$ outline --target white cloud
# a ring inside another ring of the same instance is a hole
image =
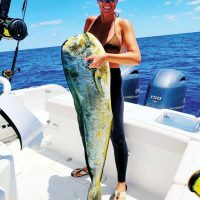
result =
[[[196,5],[200,4],[200,0],[195,0],[191,2],[188,2],[188,4],[192,5]]]
[[[117,13],[121,13],[122,11],[122,9],[117,9],[115,10]]]
[[[167,15],[166,14],[165,19],[169,21],[173,21],[178,20],[177,16],[175,15]]]
[[[196,11],[200,11],[200,6],[199,6],[194,9]]]
[[[41,25],[50,25],[61,24],[62,22],[62,20],[55,20],[51,21],[48,21],[40,22]]]
[[[175,21],[180,19],[184,16],[192,15],[196,12],[181,12],[183,13],[172,14],[164,15],[164,18],[169,21]],[[153,17],[152,18],[153,20]]]
[[[172,2],[170,1],[168,1],[163,4],[168,5],[172,4]]]
[[[36,24],[32,24],[31,27],[45,26],[48,26],[55,25],[63,23],[63,21],[61,20],[54,20],[50,21],[46,21],[40,22]]]
[[[32,24],[31,27],[33,28],[39,26],[36,24]]]
[[[86,1],[83,6],[84,9],[88,8],[91,3],[88,1]]]
[[[175,4],[178,5],[182,3],[182,0],[177,0]]]
[[[182,2],[182,0],[176,0],[176,2],[168,1],[167,1],[163,4],[168,5],[174,4],[175,5],[180,5]]]
[[[195,13],[193,12],[185,12],[181,13],[181,15],[186,16],[187,15],[191,15]]]
[[[200,11],[200,0],[192,0],[192,1],[187,3],[187,4],[192,5],[199,5],[193,9],[195,10],[193,11]]]

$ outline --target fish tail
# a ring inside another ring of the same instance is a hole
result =
[[[102,198],[101,187],[100,180],[99,182],[95,184],[91,183],[90,188],[88,192],[88,198],[86,199],[91,200],[101,200]]]

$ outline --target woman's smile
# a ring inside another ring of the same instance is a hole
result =
[[[110,6],[104,6],[102,7],[106,10],[108,10],[112,7]]]

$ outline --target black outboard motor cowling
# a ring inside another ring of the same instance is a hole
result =
[[[148,87],[144,105],[151,107],[162,109],[167,108],[165,109],[170,109],[178,111],[183,111],[185,99],[186,85],[186,79],[183,73],[179,71],[172,69],[162,69],[153,77]]]
[[[122,73],[121,72],[123,82],[122,83],[122,87],[123,91],[124,101],[132,103],[136,103],[137,104],[139,100],[139,74],[138,70],[134,67],[121,67]]]

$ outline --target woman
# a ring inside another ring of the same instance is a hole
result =
[[[116,188],[115,195],[114,199],[124,200],[126,192],[126,171],[128,159],[128,152],[127,145],[125,139],[123,121],[123,111],[124,105],[121,86],[122,82],[121,74],[119,66],[120,64],[127,65],[138,65],[141,59],[140,52],[134,33],[133,27],[128,20],[117,18],[118,15],[114,12],[117,4],[119,0],[97,0],[100,9],[101,15],[97,17],[95,16],[91,16],[87,18],[84,29],[84,32],[89,32],[96,36],[103,46],[105,50],[105,54],[101,56],[95,55],[86,58],[86,61],[92,61],[89,67],[92,68],[100,68],[104,62],[109,62],[111,74],[111,101],[113,116],[113,130],[111,134],[111,138],[114,149],[115,159],[118,176],[118,182]],[[72,176],[77,177],[83,176],[88,173],[87,167],[81,169],[77,169],[72,172]],[[124,49],[127,51],[124,54]]]

